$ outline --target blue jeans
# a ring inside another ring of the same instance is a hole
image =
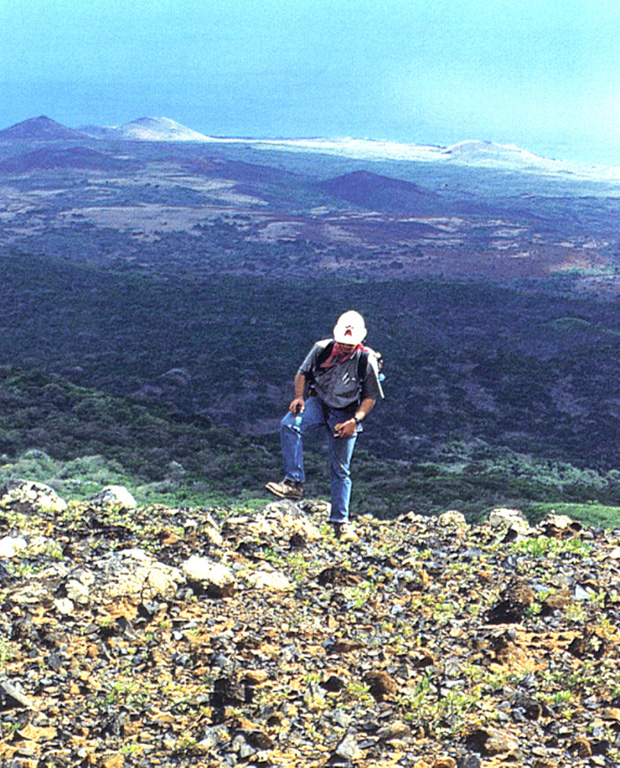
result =
[[[333,431],[334,426],[351,418],[351,412],[329,408],[316,397],[306,399],[304,412],[294,415],[289,412],[281,421],[280,432],[285,478],[289,480],[303,483],[305,479],[303,464],[303,438],[309,431],[325,430],[328,436],[331,491],[331,510],[330,521],[342,523],[349,521],[349,508],[352,484],[350,476],[350,464],[358,432],[348,438],[336,438]]]

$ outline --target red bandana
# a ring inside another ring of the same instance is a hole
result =
[[[351,351],[344,350],[339,342],[334,342],[332,350],[328,359],[321,364],[321,368],[328,368],[352,358],[357,351],[363,349],[362,343],[353,347]]]

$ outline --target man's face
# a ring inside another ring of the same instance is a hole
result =
[[[352,352],[355,346],[355,345],[351,344],[347,344],[341,343],[340,346],[343,351],[348,354],[348,353]]]

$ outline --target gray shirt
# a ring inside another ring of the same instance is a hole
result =
[[[372,352],[368,354],[368,362],[362,383],[358,381],[358,360],[362,353],[359,349],[348,359],[326,368],[316,368],[316,362],[318,358],[332,340],[327,339],[318,342],[314,345],[298,370],[298,374],[302,375],[312,381],[315,393],[329,408],[344,409],[352,405],[357,404],[367,397],[376,400],[382,399],[384,395],[380,384],[376,358]]]

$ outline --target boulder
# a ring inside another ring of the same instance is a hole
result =
[[[62,597],[54,599],[54,605],[57,611],[63,616],[67,616],[72,614],[74,610],[75,606],[72,600],[67,597]]]
[[[223,527],[223,533],[226,538],[232,538],[243,539],[249,532],[254,536],[262,538],[272,537],[278,539],[290,540],[293,536],[300,537],[309,542],[315,542],[321,540],[322,536],[318,528],[310,519],[308,513],[304,510],[309,509],[309,501],[297,504],[290,500],[284,499],[269,504],[261,511],[251,517],[246,515],[228,518]]]
[[[98,493],[91,497],[90,502],[94,504],[105,506],[119,506],[129,509],[133,509],[137,507],[137,503],[131,493],[123,486],[110,485],[105,487]]]
[[[489,515],[489,523],[493,528],[508,529],[525,536],[530,530],[530,526],[520,510],[505,508],[494,508]]]
[[[85,605],[89,602],[90,594],[90,588],[95,581],[95,576],[88,571],[80,568],[71,574],[71,577],[66,581],[65,586],[66,597],[74,603]]]
[[[439,524],[444,527],[452,526],[458,528],[468,528],[467,522],[464,516],[461,512],[454,510],[448,510],[440,515],[439,514],[438,520]]]
[[[215,596],[223,597],[232,595],[235,591],[236,581],[235,577],[231,570],[224,565],[199,556],[192,556],[182,565],[182,570],[188,581],[200,584],[210,593]]]
[[[202,518],[197,527],[197,533],[200,539],[208,541],[216,547],[221,547],[223,544],[223,539],[217,523],[209,513],[203,513]]]
[[[376,734],[378,739],[385,742],[406,740],[412,737],[411,727],[406,723],[400,720],[395,720],[379,729]]]
[[[367,673],[364,678],[364,682],[369,686],[369,692],[376,701],[382,701],[396,694],[397,690],[397,685],[395,680],[384,670],[372,670]]]
[[[289,538],[298,533],[308,541],[319,541],[322,537],[316,525],[312,523],[307,514],[299,507],[289,500],[281,500],[267,505],[259,519],[256,520],[257,532],[273,536],[277,538]]]
[[[347,734],[338,745],[335,751],[335,756],[343,759],[350,763],[358,761],[362,758],[364,754],[358,745],[356,740],[353,734]]]
[[[256,589],[272,591],[287,591],[293,589],[293,585],[285,575],[272,570],[268,570],[265,568],[258,571],[246,573],[245,577],[249,584]]]
[[[153,556],[141,549],[128,549],[114,552],[93,562],[93,572],[80,569],[70,577],[88,588],[88,594],[104,601],[115,600],[122,597],[141,602],[146,600],[173,595],[179,586],[186,582],[180,570],[157,561]]]
[[[0,558],[11,558],[15,556],[17,552],[26,548],[27,544],[26,540],[22,537],[4,536],[0,541]]]
[[[9,508],[21,512],[27,512],[36,509],[58,513],[67,510],[67,503],[50,487],[44,484],[20,479],[14,479],[7,482],[0,492],[0,507]]]
[[[20,688],[6,680],[0,680],[0,710],[17,708],[34,709],[32,701],[22,692]]]
[[[538,527],[544,535],[550,538],[555,538],[562,539],[576,537],[582,532],[583,526],[580,522],[576,521],[565,515],[551,514],[540,522]]]

